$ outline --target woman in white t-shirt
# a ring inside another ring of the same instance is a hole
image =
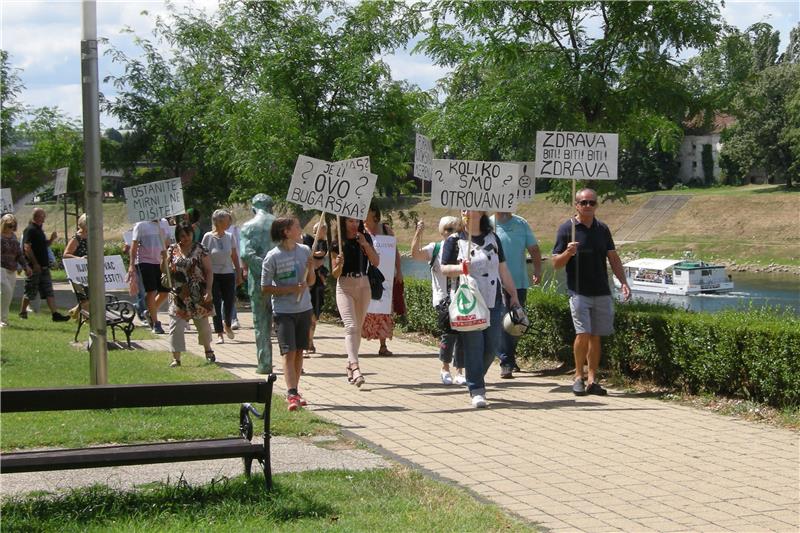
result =
[[[223,321],[224,323],[224,331],[229,339],[233,339],[235,335],[231,327],[232,323],[232,314],[235,303],[235,290],[237,285],[241,283],[241,271],[236,247],[232,236],[226,232],[230,224],[231,217],[229,212],[223,209],[216,209],[212,216],[213,230],[205,234],[202,240],[202,245],[209,251],[213,273],[212,297],[214,302],[215,312],[213,319],[215,332],[218,337],[217,344],[224,344],[223,331]]]
[[[438,230],[443,240],[436,242],[432,242],[420,249],[420,240],[424,225],[423,221],[417,222],[416,231],[411,242],[411,254],[413,259],[428,262],[431,268],[432,290],[432,303],[435,308],[447,296],[449,289],[449,280],[441,272],[441,253],[446,239],[451,235],[460,232],[463,226],[459,218],[452,216],[445,216],[440,219]],[[440,375],[442,383],[446,385],[456,384],[463,385],[466,381],[463,371],[464,363],[462,350],[458,342],[458,333],[443,332],[440,339],[439,358],[442,364]],[[456,377],[451,376],[450,366],[455,357]]]

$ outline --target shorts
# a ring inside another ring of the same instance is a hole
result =
[[[161,284],[161,272],[159,264],[139,263],[137,266],[141,274],[142,282],[146,293],[156,291],[160,293],[166,293],[170,292],[170,289],[165,287]]]
[[[614,313],[613,300],[611,295],[594,296],[588,296],[580,295],[570,292],[570,307],[576,334],[589,334],[599,336],[606,336],[614,333]]]
[[[42,267],[40,272],[33,272],[31,276],[26,278],[24,289],[25,296],[30,300],[34,300],[39,295],[43,300],[54,296],[51,274],[49,268]]]
[[[277,334],[278,343],[281,355],[285,355],[289,352],[307,349],[311,322],[311,316],[312,310],[297,313],[273,314],[273,321]]]

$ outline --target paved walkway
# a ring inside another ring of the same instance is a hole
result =
[[[315,412],[401,460],[409,462],[442,479],[456,483],[551,531],[798,531],[800,527],[800,458],[798,454],[798,433],[614,391],[606,397],[574,397],[567,379],[520,374],[515,380],[499,380],[496,364],[487,375],[489,409],[472,409],[465,387],[441,385],[433,347],[397,339],[388,342],[394,357],[377,357],[378,342],[363,342],[361,367],[368,381],[360,390],[346,383],[342,327],[323,324],[317,329],[317,354],[307,361],[300,387]],[[240,311],[239,319],[243,326],[236,339],[215,347],[219,364],[240,377],[255,377],[255,358],[251,314]],[[194,335],[186,338],[191,351],[202,354]],[[166,349],[166,338],[147,342],[148,347]]]

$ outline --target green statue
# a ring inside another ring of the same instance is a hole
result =
[[[252,210],[255,216],[244,224],[241,229],[240,245],[241,249],[240,257],[248,267],[248,290],[250,298],[254,324],[258,366],[255,373],[262,374],[268,374],[272,372],[272,347],[271,342],[272,320],[272,310],[270,298],[261,294],[261,285],[262,263],[268,251],[274,247],[270,234],[271,227],[275,219],[272,210],[273,201],[269,195],[258,193],[251,200]]]

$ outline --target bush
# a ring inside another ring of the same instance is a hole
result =
[[[115,255],[121,255],[126,269],[128,268],[129,258],[128,254],[123,253],[123,243],[113,243],[105,243],[104,248],[104,256]],[[66,245],[60,242],[56,242],[51,245],[51,248],[55,256],[56,260],[57,269],[63,269],[62,258]]]
[[[800,319],[792,315],[768,310],[730,311],[714,314],[696,313],[657,304],[628,303],[616,306],[615,326],[616,334],[603,339],[603,364],[614,373],[636,379],[646,379],[661,386],[696,393],[706,392],[751,399],[779,407],[800,405]],[[533,360],[546,358],[572,362],[571,346],[574,336],[567,296],[537,289],[528,292],[527,313],[533,325],[533,332],[522,337],[518,347],[518,357]],[[430,283],[426,280],[405,279],[406,303],[408,310],[403,329],[437,335],[435,315],[431,302]],[[327,307],[335,314],[335,298],[328,298]]]

